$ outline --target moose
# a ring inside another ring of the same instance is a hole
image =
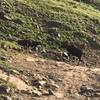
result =
[[[69,57],[70,56],[74,56],[78,58],[80,62],[81,60],[82,62],[82,59],[83,52],[79,47],[78,49],[75,45],[71,44],[67,43],[69,42],[63,42],[62,44],[61,42],[61,47],[66,49],[68,52]]]

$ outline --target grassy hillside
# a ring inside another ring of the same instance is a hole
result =
[[[82,0],[80,1],[88,4],[89,4],[97,9],[99,9],[100,11],[100,6],[99,8],[100,4],[100,0]],[[78,1],[80,0],[75,0]]]
[[[100,38],[100,0],[92,0],[95,2],[86,2],[90,0],[0,0],[0,100],[31,100],[35,99],[36,100],[94,100],[98,100],[100,97]]]
[[[93,6],[93,5],[75,1],[73,0],[4,0],[2,3],[1,8],[2,8],[0,12],[0,36],[1,40],[0,42],[1,47],[6,48],[14,48],[12,49],[21,48],[17,45],[17,41],[20,39],[30,39],[36,41],[41,42],[43,46],[47,49],[54,49],[58,50],[63,48],[61,48],[61,43],[68,41],[74,44],[79,47],[80,47],[81,44],[85,44],[90,48],[98,50],[100,50],[100,11]],[[100,7],[96,5],[99,9]]]

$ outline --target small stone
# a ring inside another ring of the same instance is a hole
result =
[[[26,61],[31,62],[35,61],[35,59],[31,57],[27,57],[26,60]]]
[[[0,87],[0,94],[4,93],[2,94],[8,94],[9,93],[11,89],[6,85],[5,84],[1,84]]]
[[[63,52],[63,53],[65,57],[69,57],[68,53],[67,52]]]
[[[56,98],[61,99],[65,96],[64,95],[62,92],[56,92],[55,91],[54,96],[56,96]]]
[[[53,86],[57,88],[58,88],[60,87],[56,84],[55,83],[54,81],[50,80],[51,84],[51,86]]]
[[[43,95],[48,95],[50,93],[46,90],[42,90]]]
[[[42,94],[38,89],[34,87],[34,90],[33,88],[32,93],[36,95],[37,96],[42,96]]]
[[[47,91],[49,92],[49,95],[54,95],[54,93],[51,89]]]
[[[80,96],[78,93],[75,93],[75,95],[79,100]]]
[[[16,70],[12,70],[12,73],[14,73],[18,75],[20,75],[20,73]]]
[[[5,15],[4,16],[5,19],[10,21],[11,19],[9,16]]]
[[[92,90],[94,89],[90,86],[82,85],[80,89],[82,91],[86,91],[89,90],[87,91]]]
[[[46,84],[46,81],[39,81],[39,84],[43,86],[44,85]]]
[[[95,94],[98,96],[100,96],[100,93],[98,92]]]

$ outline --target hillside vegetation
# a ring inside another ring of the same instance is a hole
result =
[[[100,98],[100,0],[0,0],[0,100],[99,100]]]
[[[100,3],[99,1],[96,1],[92,3],[82,2],[83,0],[80,3],[76,0],[3,0],[1,2],[0,9],[1,7],[0,14],[0,40],[1,38],[0,44],[2,48],[7,49],[17,49],[19,50],[21,48],[19,44],[18,46],[18,42],[20,39],[24,39],[31,40],[37,42],[41,44],[43,48],[47,49],[51,49],[59,51],[60,50],[65,50],[61,46],[63,42],[64,44],[67,40],[70,44],[77,46],[85,51],[91,52],[88,50],[100,50],[100,16],[99,5],[94,5]],[[26,48],[30,48],[33,46],[31,45],[27,46],[27,44],[23,44],[26,45]],[[85,50],[80,46],[84,44],[85,44]]]

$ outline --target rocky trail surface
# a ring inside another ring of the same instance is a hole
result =
[[[100,69],[98,68],[89,68],[85,66],[73,66],[63,62],[60,62],[42,58],[37,55],[24,54],[20,53],[21,54],[13,55],[12,54],[11,60],[8,60],[9,64],[13,66],[14,70],[10,71],[10,73],[1,69],[0,72],[0,79],[4,80],[12,84],[17,87],[16,88],[13,95],[8,95],[14,99],[10,99],[12,100],[99,100],[100,98]],[[15,68],[18,69],[16,72]]]

